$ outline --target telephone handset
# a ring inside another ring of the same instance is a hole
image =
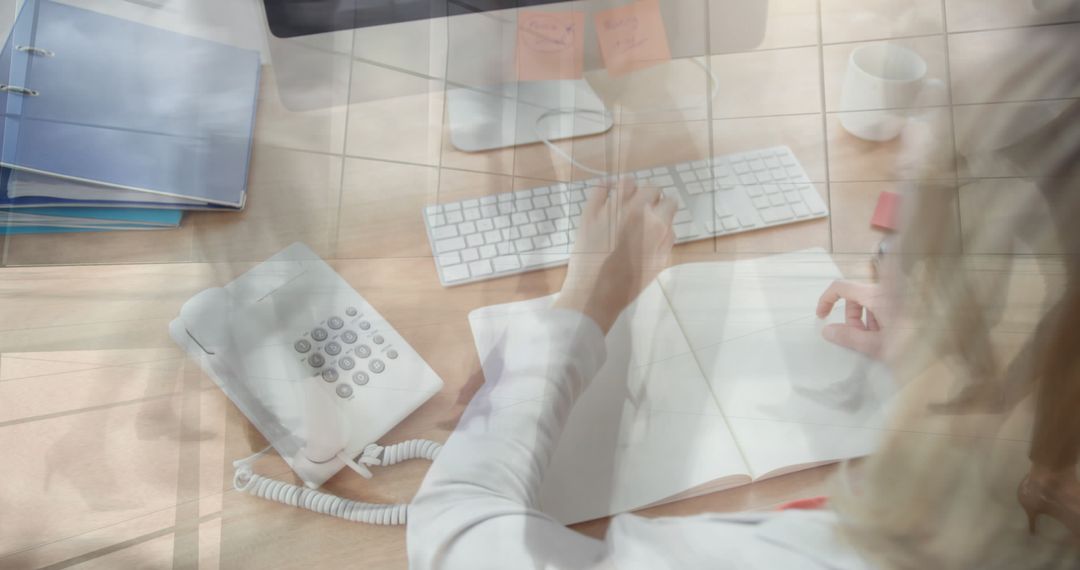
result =
[[[375,442],[442,388],[442,380],[371,305],[304,244],[295,243],[225,286],[202,291],[186,302],[170,325],[170,336],[193,357],[287,462],[309,489],[259,477],[244,466],[237,471],[236,487],[258,495],[363,522],[404,523],[405,506],[356,503],[314,491],[345,465],[370,479],[369,465],[386,465],[414,457],[433,459],[440,447],[438,443],[415,440],[384,448]]]

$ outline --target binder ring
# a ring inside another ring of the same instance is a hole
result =
[[[41,93],[35,90],[13,85],[0,84],[0,91],[12,93],[27,96],[37,96]]]
[[[55,53],[52,51],[47,49],[30,46],[22,45],[18,45],[14,48],[18,51],[31,53],[31,54],[50,58],[55,56]]]

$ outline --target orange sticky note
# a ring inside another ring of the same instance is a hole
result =
[[[518,79],[524,81],[575,79],[583,78],[584,56],[584,36],[585,16],[584,12],[569,11],[561,12],[535,11],[521,11],[518,15],[516,58]]]
[[[672,59],[658,0],[638,0],[631,4],[600,12],[595,15],[595,25],[603,59],[609,74],[616,76],[621,75]]]

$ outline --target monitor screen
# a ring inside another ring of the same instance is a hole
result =
[[[285,38],[440,17],[551,4],[567,0],[264,0],[270,30],[276,37]]]

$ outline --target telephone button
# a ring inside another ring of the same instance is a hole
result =
[[[346,356],[339,359],[338,364],[342,369],[347,370],[351,370],[355,365],[355,361],[350,357]]]
[[[308,352],[311,348],[311,344],[306,340],[299,340],[294,343],[294,347],[296,351],[300,353],[304,353]]]
[[[330,318],[327,323],[330,328],[336,330],[342,328],[344,325],[344,321],[340,318],[335,316]]]
[[[308,361],[310,365],[317,368],[323,366],[325,363],[325,358],[320,354],[316,353],[309,357]]]
[[[383,336],[379,335],[375,335],[373,338],[373,342],[378,345],[382,345],[385,340]]]
[[[372,372],[376,373],[380,373],[385,370],[385,365],[382,360],[377,359],[373,359],[369,364],[369,368]]]
[[[361,358],[368,358],[371,354],[371,349],[367,345],[361,344],[356,348],[355,353]]]
[[[396,359],[398,356],[398,354],[396,350],[390,349],[386,354],[388,358],[392,359]]]
[[[355,342],[358,338],[357,334],[352,331],[346,331],[341,334],[342,341],[347,344],[351,344]]]
[[[360,329],[365,331],[370,330],[371,326],[370,322],[366,321],[359,321],[358,325]]]
[[[367,384],[369,380],[369,376],[365,372],[361,371],[357,371],[353,376],[353,382],[358,385],[362,386]]]
[[[352,387],[346,384],[341,384],[336,387],[336,392],[339,397],[344,398],[348,398],[352,396],[353,392]]]
[[[324,348],[325,352],[331,356],[335,356],[341,352],[341,347],[338,343],[334,342],[329,342]]]
[[[337,370],[332,368],[330,368],[323,371],[321,375],[324,381],[329,382],[333,382],[337,380],[339,376]]]
[[[345,311],[346,315],[352,317],[357,315],[358,314],[358,310],[354,307],[349,306],[351,307],[347,307]]]
[[[311,335],[314,340],[320,342],[324,340],[328,337],[328,333],[324,328],[318,327],[312,330]]]

